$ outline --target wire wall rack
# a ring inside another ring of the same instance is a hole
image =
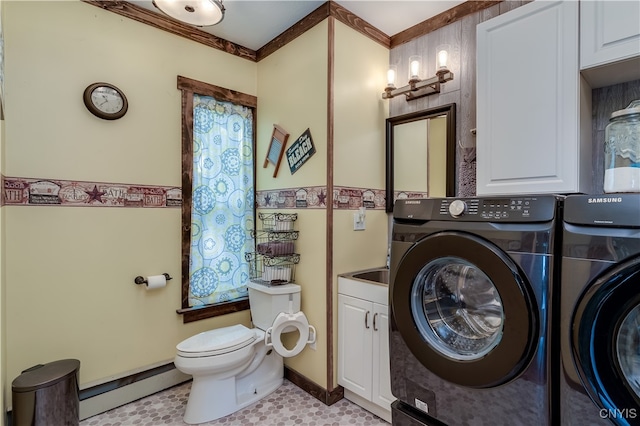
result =
[[[300,233],[292,228],[297,218],[297,213],[257,213],[262,225],[260,229],[252,231],[252,236],[255,240],[255,252],[245,253],[245,259],[249,264],[251,281],[269,285],[276,285],[295,282],[295,269],[300,260],[300,255],[295,252],[295,241]]]

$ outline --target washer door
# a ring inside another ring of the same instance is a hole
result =
[[[414,356],[429,370],[447,381],[468,387],[481,388],[496,386],[506,382],[517,376],[531,360],[539,338],[539,318],[532,291],[524,275],[510,257],[495,245],[477,236],[462,232],[446,231],[427,236],[412,246],[399,262],[395,279],[390,288],[391,305],[395,326]]]
[[[578,301],[572,320],[571,342],[575,365],[585,388],[594,402],[599,406],[610,420],[619,425],[637,424],[640,412],[640,343],[640,255],[622,262],[604,272],[589,286]]]

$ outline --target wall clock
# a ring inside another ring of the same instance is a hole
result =
[[[121,118],[126,114],[128,107],[128,102],[126,97],[122,91],[112,84],[101,82],[90,84],[85,90],[83,96],[84,104],[91,113],[100,118],[108,120],[113,120]]]

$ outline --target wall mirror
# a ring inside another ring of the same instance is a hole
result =
[[[386,212],[392,212],[395,200],[399,198],[438,197],[455,197],[455,112],[456,108],[454,103],[442,106],[389,118],[386,121]]]

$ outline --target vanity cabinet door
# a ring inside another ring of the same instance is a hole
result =
[[[389,410],[391,409],[391,403],[396,399],[391,392],[390,375],[389,344],[389,327],[388,306],[376,303],[373,303],[373,371],[372,398],[373,402]]]
[[[374,314],[372,302],[341,294],[338,294],[338,384],[367,400],[371,400],[372,390],[372,359],[373,317]]]
[[[578,58],[578,2],[566,1],[535,1],[477,25],[477,195],[586,192],[591,180],[590,139],[581,141],[580,127],[583,114],[590,114],[590,90],[586,101],[581,105],[581,83]]]

